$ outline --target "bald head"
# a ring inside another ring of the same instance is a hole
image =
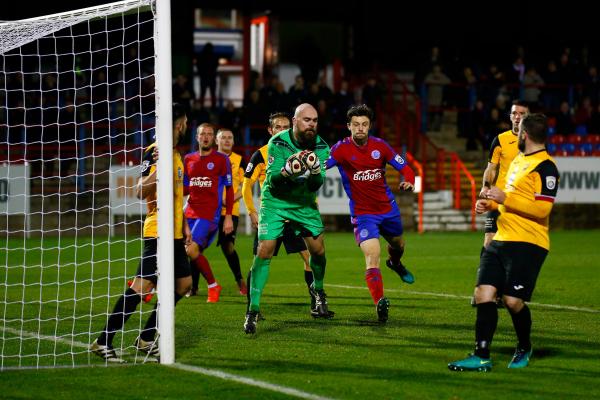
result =
[[[316,109],[311,105],[307,103],[303,103],[296,108],[292,122],[293,124],[293,133],[296,140],[301,144],[314,142],[316,140],[318,119],[318,114]]]

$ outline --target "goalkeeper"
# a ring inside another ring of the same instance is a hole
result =
[[[323,285],[326,262],[323,236],[324,228],[316,202],[317,192],[324,182],[325,169],[320,166],[329,156],[329,147],[317,133],[318,116],[315,107],[305,103],[297,107],[292,121],[293,127],[272,137],[268,144],[268,155],[266,177],[262,190],[258,232],[259,246],[251,268],[250,293],[250,304],[244,323],[244,331],[249,334],[255,334],[260,304],[260,299],[269,275],[270,263],[279,237],[283,235],[284,226],[288,222],[296,233],[302,235],[310,253],[310,266],[314,275],[315,308],[311,310],[311,315],[316,318],[331,318],[334,314],[329,311]]]

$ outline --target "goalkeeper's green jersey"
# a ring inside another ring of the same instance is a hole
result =
[[[272,178],[274,174],[279,174],[287,159],[292,155],[300,151],[308,149],[313,151],[319,159],[321,164],[321,176],[324,181],[325,177],[325,163],[329,156],[330,149],[327,143],[318,135],[316,135],[314,144],[306,148],[302,148],[299,143],[294,140],[291,127],[290,129],[280,132],[269,140],[268,147],[268,156],[265,182],[262,188],[261,197],[261,207],[274,208],[283,208],[290,209],[308,207],[317,208],[316,203],[317,192],[310,191],[307,185],[307,176],[302,176],[295,178],[287,178],[277,185],[273,185]]]

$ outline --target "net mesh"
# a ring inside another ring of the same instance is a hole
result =
[[[33,19],[0,23],[0,369],[99,363],[104,361],[88,352],[88,347],[103,328],[114,304],[126,287],[128,277],[134,275],[142,251],[141,234],[145,205],[134,197],[143,148],[153,141],[155,105],[154,64],[154,33],[155,15],[152,0],[136,0]],[[141,306],[113,343],[117,351],[136,358],[132,345],[153,304]]]

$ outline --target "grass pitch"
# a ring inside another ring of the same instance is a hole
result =
[[[71,399],[91,398],[240,399],[269,398],[406,399],[600,398],[600,344],[600,286],[598,278],[600,231],[560,231],[551,233],[552,249],[542,269],[532,303],[534,353],[529,367],[523,370],[506,369],[516,341],[508,313],[502,309],[492,351],[494,367],[491,373],[459,373],[448,371],[446,364],[473,351],[475,310],[469,305],[483,236],[479,233],[406,234],[407,249],[403,260],[416,277],[414,285],[407,285],[381,263],[386,295],[391,300],[390,319],[386,324],[378,324],[374,306],[364,282],[364,259],[350,234],[330,233],[326,235],[327,260],[326,287],[334,320],[313,320],[309,315],[309,300],[299,256],[281,254],[273,259],[270,276],[261,303],[266,320],[259,322],[257,335],[249,336],[242,332],[246,299],[240,295],[219,248],[211,247],[206,253],[223,288],[220,303],[207,305],[205,289],[199,296],[181,300],[176,311],[176,358],[187,370],[155,365],[131,365],[137,359],[130,349],[141,322],[138,314],[131,318],[123,335],[118,335],[115,344],[123,346],[130,363],[124,367],[105,368],[100,359],[86,352],[85,346],[103,326],[104,317],[136,268],[141,245],[137,240],[111,245],[79,240],[77,253],[58,250],[71,247],[72,241],[50,239],[0,243],[1,248],[8,249],[0,283],[0,302],[7,317],[0,322],[3,371],[0,375],[2,398]],[[245,274],[251,263],[251,238],[240,234],[236,245]],[[54,365],[85,365],[81,368],[11,369],[15,367]],[[36,332],[41,326],[44,336],[19,341],[15,339],[20,332]],[[47,357],[16,357],[32,351]],[[108,253],[111,259],[109,279],[106,260]],[[152,305],[144,305],[141,310],[148,312]],[[40,290],[39,281],[45,282],[44,291]],[[72,301],[74,291],[82,295]]]

